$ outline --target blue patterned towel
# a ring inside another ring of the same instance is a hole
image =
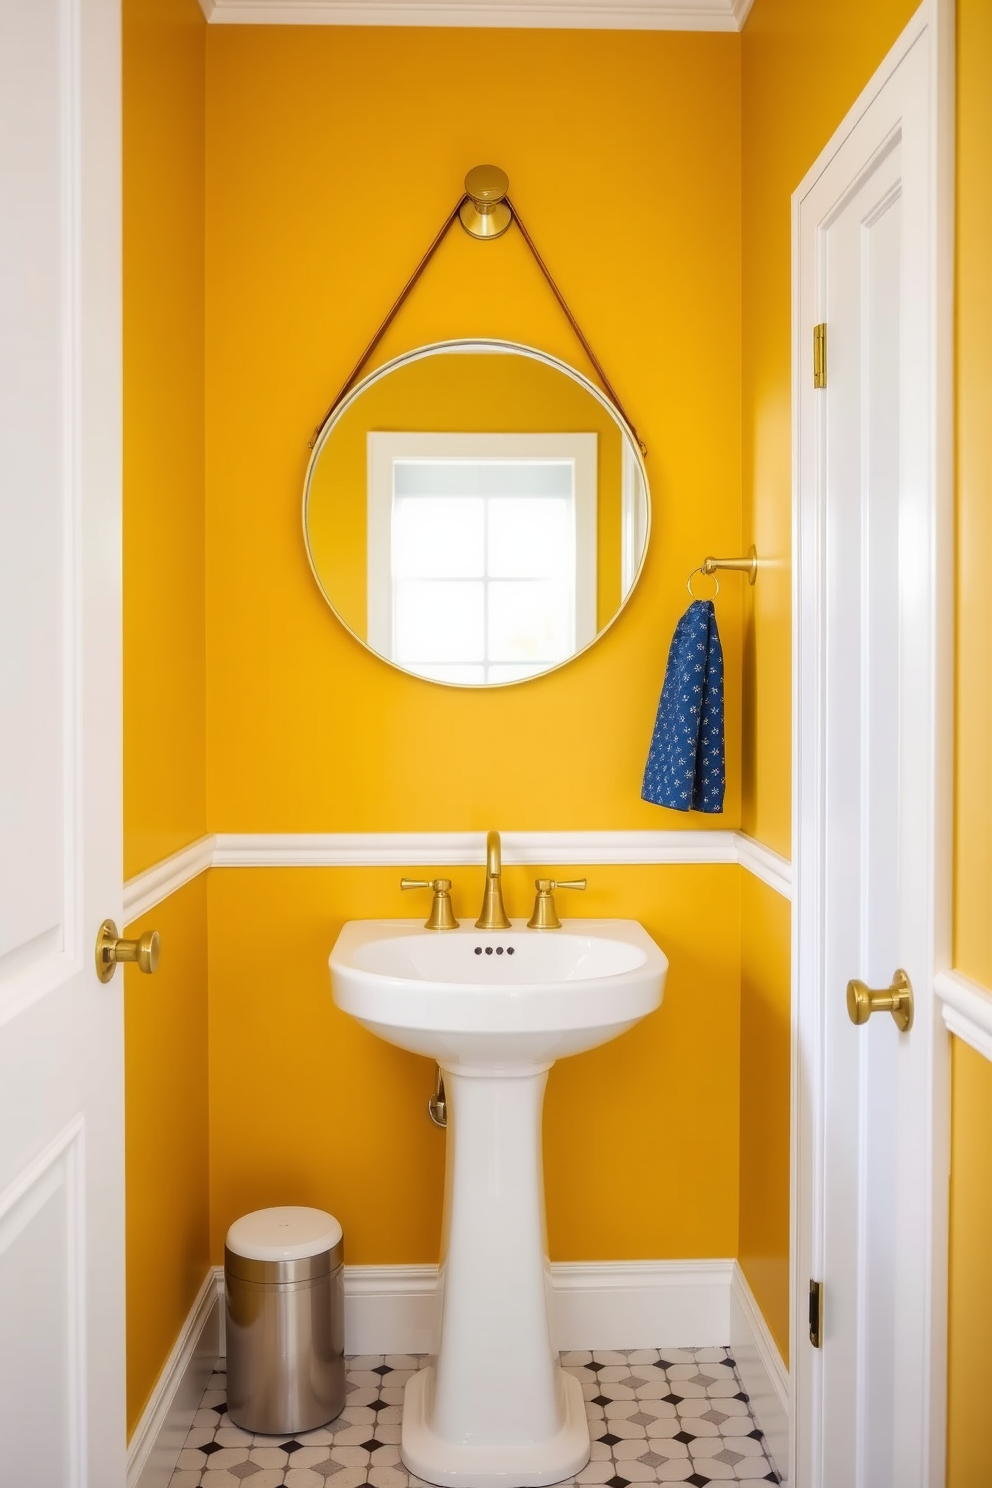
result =
[[[645,801],[683,811],[722,812],[725,786],[723,658],[713,603],[709,600],[694,600],[678,623],[671,643],[665,678],[640,794]]]

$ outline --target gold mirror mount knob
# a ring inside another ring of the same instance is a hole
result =
[[[897,969],[893,976],[891,985],[884,989],[872,989],[859,979],[851,979],[847,985],[847,1008],[850,1019],[857,1027],[866,1024],[874,1011],[889,1011],[901,1032],[908,1032],[912,1027],[914,1012],[913,988],[905,970]]]
[[[459,209],[459,219],[463,228],[469,235],[479,239],[488,240],[497,238],[507,231],[513,220],[513,214],[505,199],[509,188],[509,178],[500,168],[492,165],[479,165],[470,170],[465,179],[466,199]]]
[[[121,963],[135,963],[142,973],[150,975],[157,971],[160,960],[160,937],[158,931],[149,931],[136,940],[119,938],[114,920],[109,919],[102,922],[98,934],[95,949],[96,972],[101,982],[108,983],[113,976],[117,965]]]

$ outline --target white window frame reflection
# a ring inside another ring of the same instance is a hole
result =
[[[482,655],[455,663],[424,661],[418,664],[402,661],[404,669],[435,680],[472,685],[513,681],[541,674],[591,643],[597,635],[597,437],[595,433],[547,434],[467,434],[370,431],[367,436],[367,635],[369,645],[389,660],[397,660],[395,637],[395,566],[393,559],[393,511],[396,464],[408,462],[441,463],[542,462],[571,464],[575,563],[572,595],[574,634],[567,655],[526,664],[488,654],[488,635],[484,636]],[[484,582],[496,582],[486,573]]]

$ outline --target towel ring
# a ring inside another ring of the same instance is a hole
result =
[[[707,575],[704,566],[699,566],[691,571],[687,583],[687,589],[691,598],[695,601],[697,598],[692,591],[692,579],[697,573],[712,577],[715,585],[714,594],[709,598],[715,599],[719,592],[720,588],[719,579],[715,573]]]

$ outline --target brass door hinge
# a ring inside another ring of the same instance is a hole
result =
[[[823,1307],[823,1288],[822,1283],[811,1279],[809,1285],[809,1335],[812,1346],[819,1349],[822,1345]]]
[[[815,389],[825,388],[827,384],[827,376],[826,323],[819,323],[813,327],[813,384]]]

